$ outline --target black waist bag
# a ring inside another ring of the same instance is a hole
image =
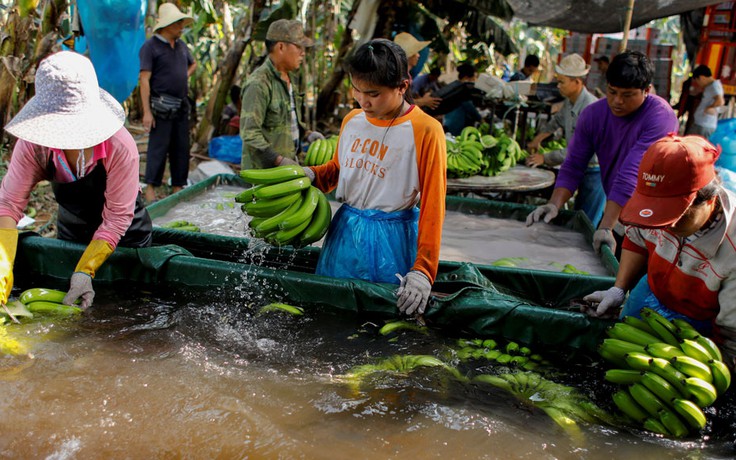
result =
[[[179,116],[182,106],[183,99],[164,94],[156,96],[152,96],[150,101],[152,113],[156,118],[167,119],[173,119]]]

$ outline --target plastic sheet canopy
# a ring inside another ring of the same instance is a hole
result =
[[[77,0],[77,6],[88,45],[90,58],[95,68],[100,86],[111,94],[118,102],[123,103],[130,95],[137,85],[139,70],[139,50],[145,40],[145,22],[146,0]]]
[[[629,0],[549,0],[543,1],[521,0],[506,0],[513,10],[514,16],[533,25],[553,27],[584,33],[610,33],[623,31]],[[635,0],[631,28],[638,27],[652,20],[681,14],[689,11],[722,2],[716,0]]]

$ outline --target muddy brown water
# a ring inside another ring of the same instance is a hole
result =
[[[94,459],[98,458],[347,459],[441,458],[446,459],[707,459],[734,458],[729,434],[716,439],[713,433],[686,442],[662,439],[637,431],[596,424],[580,424],[581,436],[571,437],[542,412],[500,390],[456,382],[439,372],[425,371],[375,378],[356,390],[339,377],[355,366],[397,354],[429,354],[446,360],[448,347],[456,340],[434,331],[427,336],[409,332],[383,337],[372,320],[344,313],[307,309],[305,315],[257,314],[257,307],[273,299],[263,299],[250,291],[246,279],[241,291],[194,293],[180,291],[165,297],[132,289],[98,289],[94,307],[79,318],[40,321],[20,326],[7,326],[14,336],[28,343],[33,357],[0,357],[0,380],[3,390],[0,404],[0,458]],[[576,386],[605,406],[609,391],[587,364],[567,363],[563,355],[551,358],[558,367],[548,378]],[[479,370],[467,364],[462,370],[467,376]]]

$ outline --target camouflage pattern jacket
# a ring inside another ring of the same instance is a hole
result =
[[[242,169],[261,169],[273,167],[278,155],[296,160],[297,149],[291,131],[291,106],[287,86],[269,57],[268,59],[247,78],[242,94],[242,106],[240,118],[240,135],[243,141],[241,165]],[[300,131],[300,136],[304,131],[304,125],[300,114],[304,96],[298,92],[299,79],[296,73],[288,73],[294,92],[295,103]]]

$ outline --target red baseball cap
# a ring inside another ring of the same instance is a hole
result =
[[[703,138],[698,136],[689,136],[681,137],[671,134],[652,144],[643,155],[638,171],[637,185],[633,194],[622,210],[619,220],[625,224],[653,228],[670,226],[679,220],[693,202],[699,190],[710,183],[716,177],[715,163],[721,151]]]

